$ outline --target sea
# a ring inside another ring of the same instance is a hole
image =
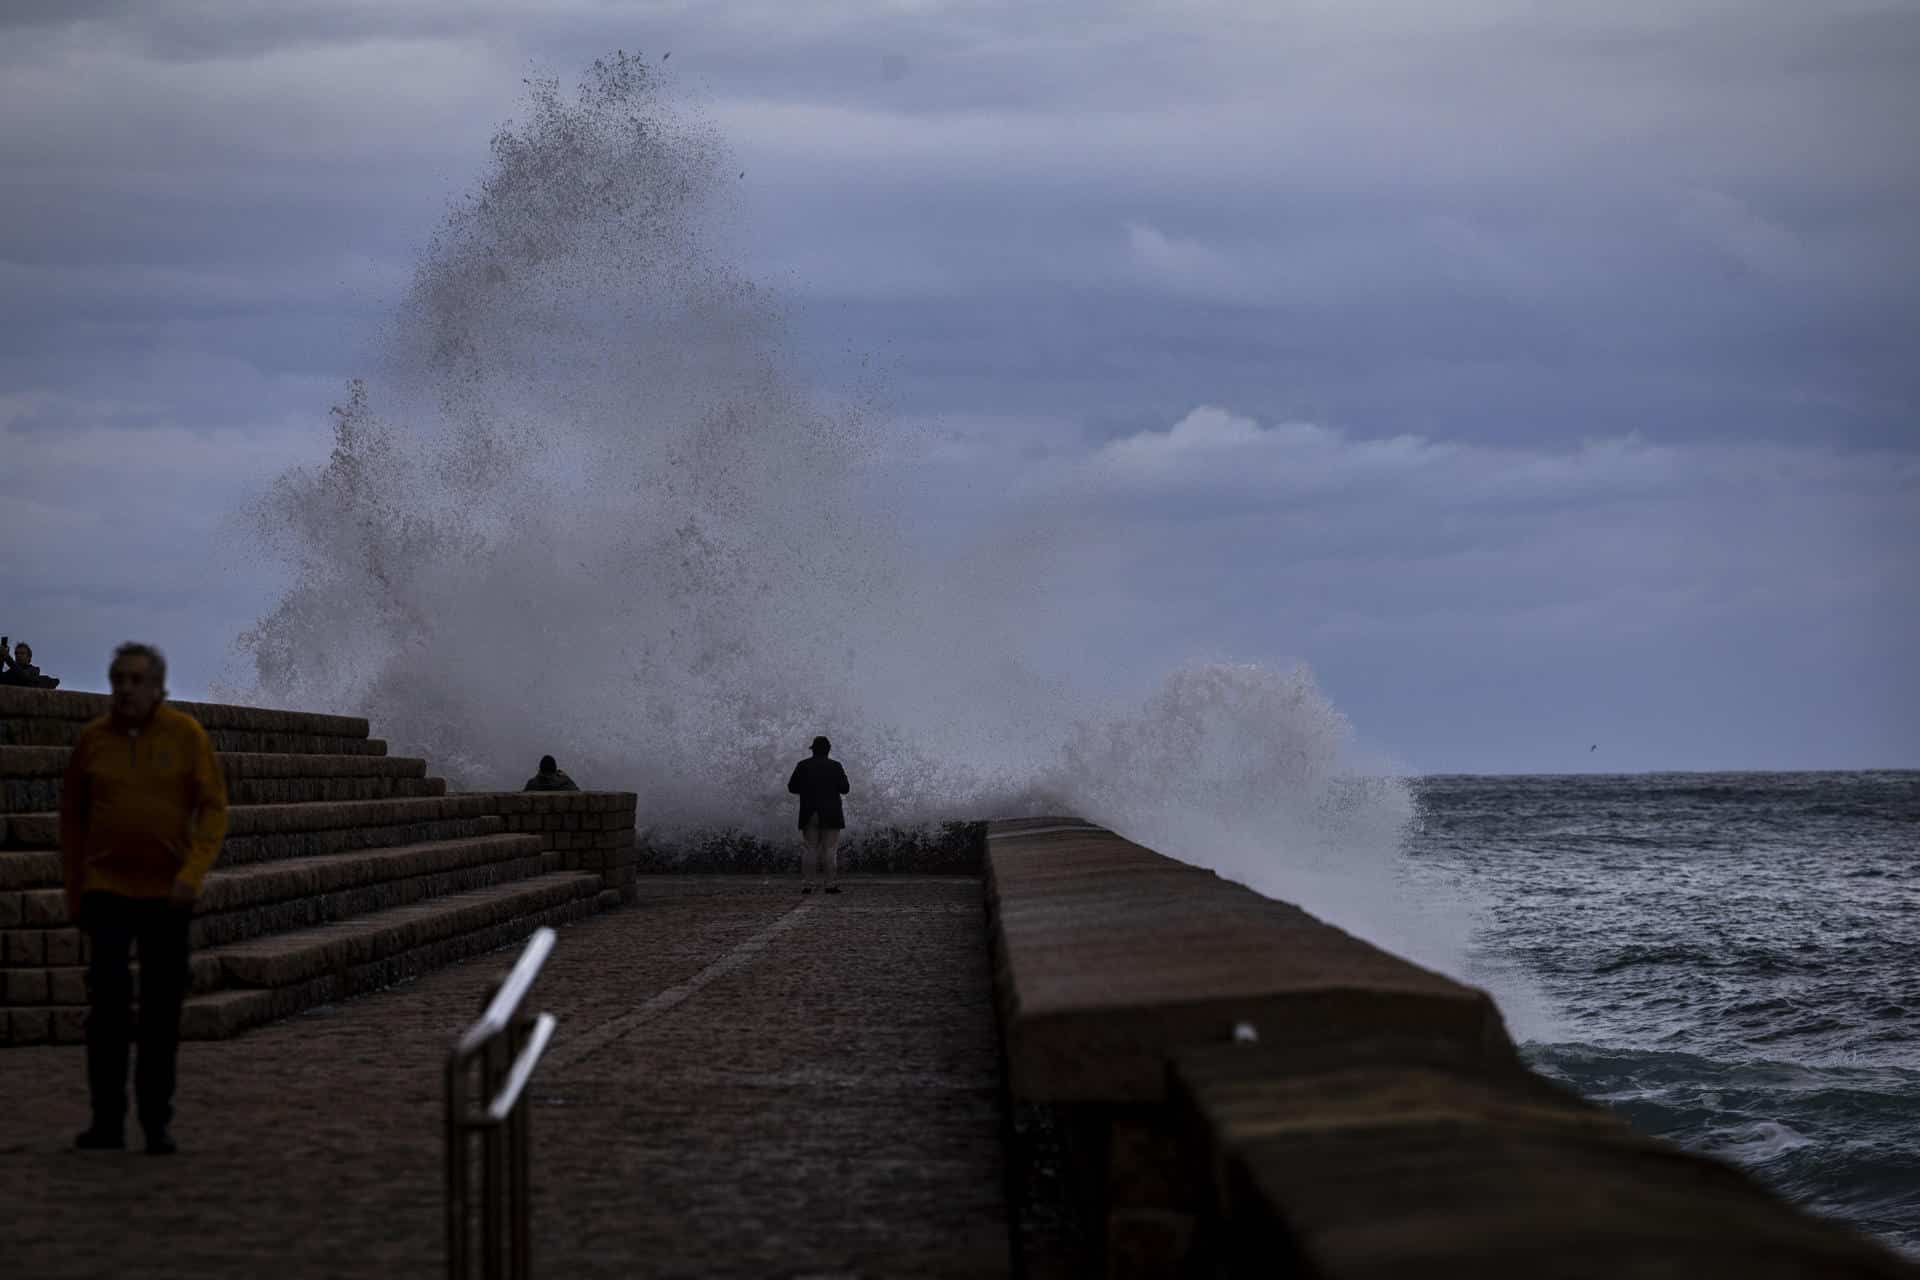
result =
[[[1534,1069],[1621,1113],[1640,1131],[1734,1162],[1807,1210],[1848,1223],[1920,1259],[1920,771],[1429,777],[1417,780],[1409,856],[1419,876],[1450,885],[1479,904],[1471,940],[1473,972],[1494,988],[1525,987],[1536,1005],[1516,1031]]]

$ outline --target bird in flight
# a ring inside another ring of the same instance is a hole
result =
[[[1597,744],[1594,744],[1589,747],[1590,752],[1597,750]]]

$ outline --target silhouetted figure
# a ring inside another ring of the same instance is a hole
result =
[[[39,668],[32,663],[33,651],[29,644],[21,641],[9,651],[6,637],[0,637],[0,685],[50,689],[58,687],[59,679],[42,675]]]
[[[812,756],[798,763],[790,776],[788,790],[799,797],[799,825],[803,841],[803,893],[812,893],[816,861],[827,893],[838,893],[835,851],[845,823],[841,797],[849,794],[850,786],[846,773],[839,763],[829,758],[831,744],[825,736],[818,736],[811,743]]]
[[[128,643],[117,650],[110,666],[111,712],[88,723],[77,738],[62,783],[60,835],[68,912],[91,937],[90,1010],[86,1030],[92,1124],[74,1143],[83,1150],[124,1148],[130,1009],[129,950],[137,945],[140,965],[140,1019],[135,1091],[148,1154],[170,1155],[176,1148],[170,1135],[180,1013],[187,986],[190,918],[205,877],[217,858],[227,826],[227,791],[208,736],[195,719],[164,704],[166,663],[158,649]]]
[[[539,772],[527,781],[522,790],[531,792],[540,791],[579,791],[578,787],[566,773],[558,768],[555,758],[550,755],[544,755],[539,762]]]

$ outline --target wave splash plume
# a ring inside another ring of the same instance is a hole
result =
[[[1081,607],[1040,582],[1030,551],[967,552],[940,563],[907,549],[900,512],[861,494],[860,478],[916,442],[888,434],[870,394],[822,407],[785,357],[780,303],[730,265],[718,248],[734,172],[721,139],[671,107],[649,66],[623,54],[594,64],[571,99],[552,80],[531,82],[525,119],[500,131],[478,188],[448,214],[384,333],[378,369],[336,409],[331,460],[286,474],[246,513],[257,537],[290,571],[286,594],[238,643],[249,670],[236,697],[371,715],[400,750],[427,755],[463,786],[514,787],[549,750],[585,785],[639,790],[645,818],[663,829],[789,830],[785,774],[816,732],[829,733],[855,773],[852,820],[865,826],[1066,809],[1314,908],[1351,906],[1387,888],[1413,809],[1399,782],[1365,778],[1347,763],[1351,731],[1304,670],[1198,664],[1174,672],[1143,706],[1123,709],[1022,657],[1018,620],[1027,611]]]

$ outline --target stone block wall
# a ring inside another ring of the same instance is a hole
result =
[[[635,836],[636,792],[520,792],[489,795],[488,809],[504,817],[507,832],[531,834],[541,839],[543,851],[559,853],[563,870],[589,872],[602,876],[603,891],[617,894],[620,901],[631,903],[637,896],[636,874],[639,856]]]
[[[634,897],[634,795],[630,793],[486,793],[451,795],[422,759],[391,756],[359,718],[224,705],[175,704],[208,730],[229,790],[228,836],[194,916],[192,986],[182,1017],[183,1035],[215,1038],[506,944],[540,926],[571,922]],[[0,1046],[78,1040],[87,1016],[88,938],[67,919],[57,809],[71,745],[86,723],[107,708],[103,695],[0,688]]]
[[[992,822],[985,885],[1010,1108],[1008,1167],[1015,1242],[1025,1274],[1122,1277],[1311,1276],[1318,1280],[1430,1280],[1433,1276],[1848,1277],[1920,1280],[1920,1268],[1862,1236],[1786,1204],[1744,1172],[1633,1131],[1623,1119],[1528,1070],[1487,994],[1411,964],[1302,911],[1070,816]]]
[[[880,873],[977,876],[982,872],[987,823],[955,821],[922,828],[853,826],[846,832],[835,853],[839,873],[870,874]],[[742,832],[717,832],[641,848],[638,866],[641,873],[795,875],[800,871],[801,847],[796,828],[782,839],[770,840]]]

